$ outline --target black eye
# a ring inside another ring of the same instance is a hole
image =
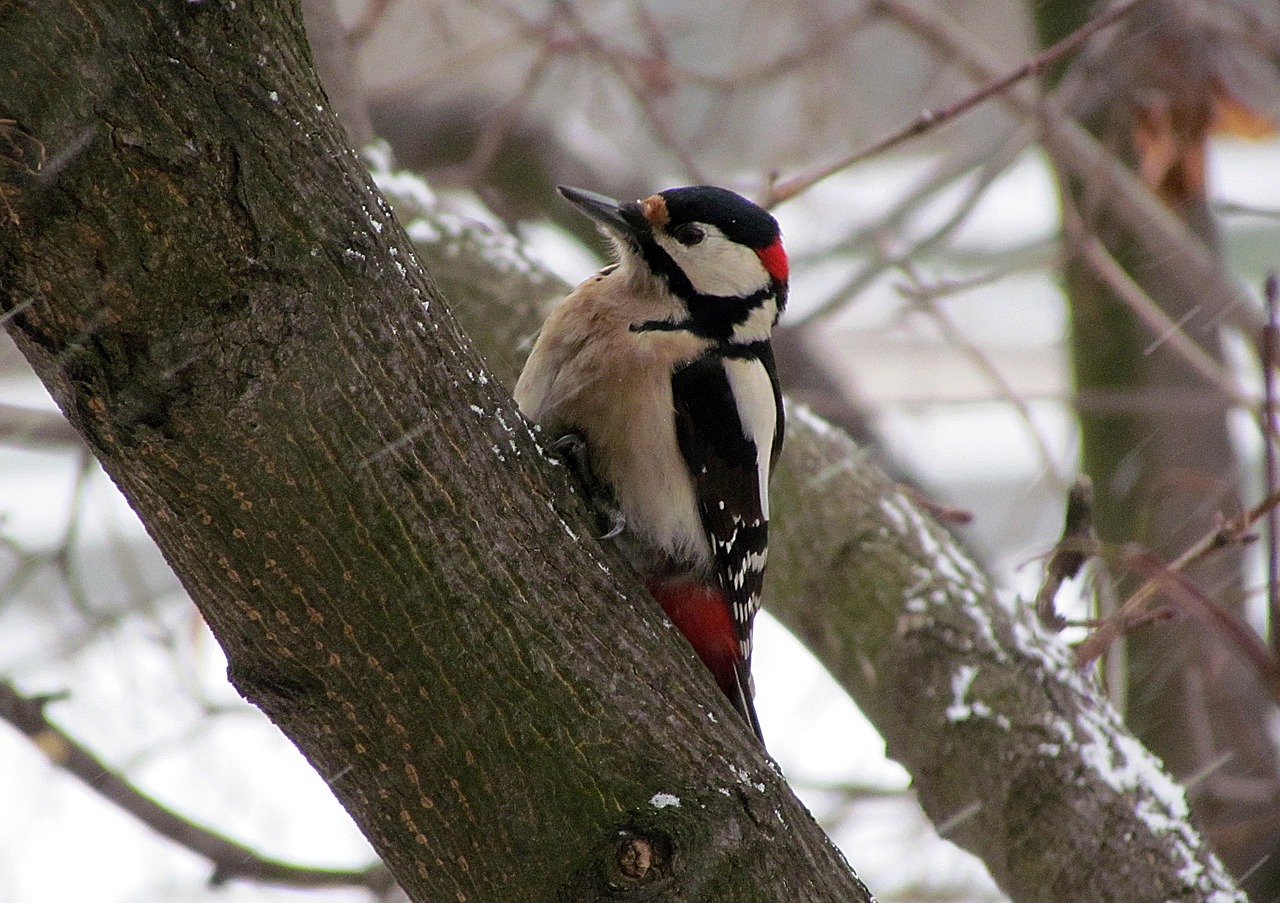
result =
[[[699,225],[691,223],[685,223],[677,226],[670,230],[670,234],[678,241],[687,246],[691,246],[699,244],[705,237],[705,231]]]

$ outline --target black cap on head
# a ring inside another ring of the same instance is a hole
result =
[[[671,223],[700,222],[716,226],[731,240],[755,249],[767,248],[779,239],[780,232],[777,222],[768,212],[735,192],[717,186],[690,186],[661,191]]]

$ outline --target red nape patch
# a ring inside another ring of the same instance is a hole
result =
[[[787,257],[780,238],[767,247],[755,250],[765,268],[776,280],[786,283],[789,273],[789,266]]]
[[[735,665],[738,655],[737,637],[730,615],[729,603],[722,590],[691,581],[655,581],[647,583],[647,587],[671,620],[678,627],[725,692],[731,695],[736,684]]]

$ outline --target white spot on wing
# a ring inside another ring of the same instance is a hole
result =
[[[761,573],[765,570],[767,559],[767,549],[760,552],[748,552],[743,559],[738,570],[731,577],[732,587],[736,590],[741,590],[745,584],[748,575],[754,573]],[[755,604],[758,608],[758,599],[754,599]],[[754,614],[754,608],[751,613]]]

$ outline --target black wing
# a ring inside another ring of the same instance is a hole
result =
[[[710,353],[674,373],[672,380],[677,438],[693,478],[702,522],[711,545],[717,580],[728,597],[742,661],[750,665],[753,618],[760,605],[768,540],[768,476],[781,445],[783,415],[771,351],[766,342],[751,346],[751,354],[729,357]],[[767,455],[768,467],[761,468],[760,460]],[[746,413],[740,413],[740,400]]]

